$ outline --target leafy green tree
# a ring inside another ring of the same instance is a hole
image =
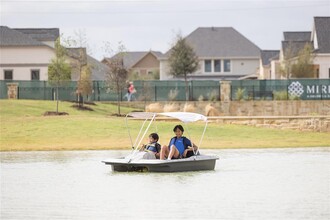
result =
[[[171,49],[169,58],[170,74],[174,76],[184,76],[185,81],[185,85],[186,101],[189,99],[188,94],[188,87],[187,74],[195,72],[199,67],[199,62],[198,58],[193,49],[180,34],[179,35],[178,33],[176,42],[173,48]]]
[[[56,111],[58,114],[59,96],[58,97],[59,90],[59,86],[63,85],[67,82],[71,80],[71,68],[70,64],[66,62],[66,50],[60,43],[60,38],[58,38],[55,43],[55,56],[51,61],[51,62],[48,67],[48,79],[50,84],[56,86]]]
[[[313,48],[311,44],[306,44],[302,50],[300,50],[297,58],[297,62],[292,65],[291,76],[294,78],[313,78],[314,76],[314,70],[313,61],[314,57],[313,52]]]
[[[306,43],[302,49],[298,51],[294,51],[294,47],[292,42],[289,42],[288,46],[284,52],[283,55],[284,55],[283,60],[281,63],[281,67],[280,71],[282,76],[286,77],[288,79],[292,77],[295,78],[310,78],[314,76],[314,70],[313,61],[314,57],[313,52],[313,48],[311,43]]]
[[[109,43],[106,43],[105,47],[105,51],[108,53],[112,54],[116,54],[115,56],[111,57],[111,59],[105,59],[105,63],[109,68],[109,69],[106,73],[106,81],[109,91],[114,91],[117,95],[118,116],[119,115],[121,115],[120,109],[121,95],[122,90],[126,89],[127,91],[127,86],[128,70],[125,68],[124,63],[124,57],[126,53],[126,49],[124,45],[120,42],[119,41],[117,51],[114,53],[114,52]]]

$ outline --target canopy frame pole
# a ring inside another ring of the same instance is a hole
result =
[[[192,146],[191,146],[193,150],[193,154],[196,155],[195,153],[194,146],[193,148],[194,144],[191,138],[188,127],[189,127],[187,122],[185,122],[185,125],[186,129],[189,139],[191,142]]]
[[[125,118],[126,129],[127,129],[131,144],[132,149],[134,150],[134,147],[131,135],[130,130],[128,124],[128,118],[129,114],[127,114]]]
[[[151,119],[141,138],[140,139],[140,140],[137,146],[134,150],[132,154],[132,156],[134,156],[138,150],[138,146],[140,146],[142,142],[142,141],[149,129],[156,116],[156,114],[154,114]],[[130,158],[129,163],[131,160]]]
[[[137,148],[139,145],[136,145],[141,135],[143,129],[145,125],[145,123],[150,119],[146,118],[148,119],[145,119],[143,123],[137,136],[135,140],[133,150]]]
[[[199,147],[201,146],[202,141],[204,137],[204,133],[205,134],[208,123],[208,121],[206,121],[202,135],[200,139],[199,144],[197,147],[196,154],[194,155],[197,155],[199,151]]]

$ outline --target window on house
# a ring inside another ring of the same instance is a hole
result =
[[[31,70],[31,80],[40,80],[40,70]]]
[[[212,65],[211,67],[212,61],[210,60],[205,60],[204,63],[204,71],[207,72],[211,72],[212,70]]]
[[[229,60],[224,60],[224,72],[230,72],[231,70],[231,61]]]
[[[13,70],[4,70],[4,80],[13,80]]]
[[[214,60],[214,72],[221,72],[221,60]]]

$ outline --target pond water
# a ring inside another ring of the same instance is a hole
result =
[[[129,151],[71,151],[49,152],[1,152],[1,219],[216,219],[291,219],[316,219],[321,220],[330,219],[330,147],[328,148],[268,149],[234,150],[205,150],[201,153],[217,154],[220,158],[214,171],[175,173],[126,173],[112,172],[110,167],[100,162],[104,159],[126,155]]]

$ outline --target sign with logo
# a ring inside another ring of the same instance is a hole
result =
[[[315,85],[307,83],[303,83],[299,81],[294,81],[289,84],[288,88],[288,92],[291,96],[298,97],[303,100],[313,100],[313,99],[317,100],[326,99],[330,99],[330,85]]]

